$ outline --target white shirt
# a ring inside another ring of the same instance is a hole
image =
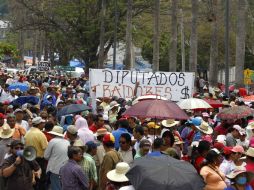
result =
[[[135,190],[135,188],[131,185],[127,186],[125,186],[120,188],[119,190]]]
[[[9,97],[9,94],[7,93],[1,88],[0,91],[0,95],[1,93],[0,98],[0,102],[2,102],[2,103],[6,101],[8,101]]]
[[[47,173],[49,171],[55,174],[59,174],[59,171],[62,166],[68,161],[67,150],[68,152],[68,146],[70,146],[70,145],[69,141],[60,137],[55,137],[48,143],[48,147],[46,149],[44,153],[44,158],[48,160],[47,171],[46,169]]]
[[[119,147],[119,151],[118,151],[122,158],[124,162],[128,163],[129,165],[133,160],[133,154],[132,147],[129,147],[131,148],[127,151],[120,150],[122,149],[120,148]]]
[[[30,129],[29,126],[28,122],[24,120],[22,120],[21,123],[16,122],[21,126],[27,131]]]
[[[138,141],[138,139],[134,145],[134,150],[135,148],[136,152],[139,152],[140,146],[139,148],[140,142],[141,141],[144,139],[146,139],[146,137],[144,135],[140,141]]]

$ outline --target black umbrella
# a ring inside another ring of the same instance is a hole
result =
[[[203,190],[205,184],[201,176],[197,172],[193,166],[189,163],[184,161],[177,160],[169,156],[163,155],[162,156],[154,157],[148,156],[135,160],[129,171],[126,175],[136,190],[177,190]]]
[[[72,104],[68,105],[64,107],[59,111],[57,115],[60,116],[62,116],[72,114],[79,113],[83,111],[90,110],[91,110],[91,108],[83,104]]]

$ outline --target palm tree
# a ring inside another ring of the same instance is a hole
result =
[[[177,65],[177,16],[178,0],[172,0],[171,23],[171,37],[170,42],[169,57],[170,55],[169,62],[169,71],[174,72],[176,71]]]
[[[238,0],[237,7],[237,11],[236,36],[236,61],[235,80],[236,86],[240,87],[241,86],[243,85],[243,78],[244,80],[243,72],[244,68],[245,52],[245,47],[246,29],[246,16],[247,4],[246,0]]]
[[[128,0],[127,5],[127,19],[126,36],[126,61],[125,59],[126,63],[126,69],[130,70],[133,66],[132,61],[132,8],[133,0]]]
[[[210,54],[209,73],[209,83],[213,86],[217,84],[218,82],[218,20],[217,13],[218,11],[217,0],[211,0],[211,9],[209,17],[209,21],[211,22],[211,37]]]
[[[98,68],[103,68],[104,58],[104,53],[105,37],[105,23],[106,7],[106,0],[102,0],[101,3],[100,21],[100,38],[99,53],[98,64]]]
[[[197,73],[197,24],[198,6],[198,0],[192,0],[192,20],[191,29],[190,44],[190,48],[189,65],[189,69],[192,73],[193,72]]]
[[[160,33],[160,21],[159,23],[160,17],[160,0],[154,0],[154,26],[153,43],[153,71],[155,72],[159,70],[159,55]]]

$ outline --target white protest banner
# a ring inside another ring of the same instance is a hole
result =
[[[134,94],[135,85],[137,81],[140,83],[137,89],[137,96],[147,95],[150,94],[162,96],[167,98],[172,101],[178,101],[182,99],[186,99],[192,97],[194,89],[194,80],[195,78],[194,73],[186,72],[156,72],[156,73],[141,71],[118,70],[102,69],[90,69],[89,75],[90,83],[91,90],[96,90],[96,97],[111,97],[115,96],[126,99],[133,98]]]

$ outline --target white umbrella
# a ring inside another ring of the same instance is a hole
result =
[[[212,108],[207,102],[201,99],[194,98],[190,98],[188,99],[184,99],[180,101],[177,103],[180,108],[183,109],[187,109],[185,110],[192,109],[205,109]]]
[[[156,95],[143,95],[145,96],[140,96],[133,101],[132,104],[133,105],[139,102],[139,101],[151,99],[165,100],[169,100],[168,99],[162,96]]]

